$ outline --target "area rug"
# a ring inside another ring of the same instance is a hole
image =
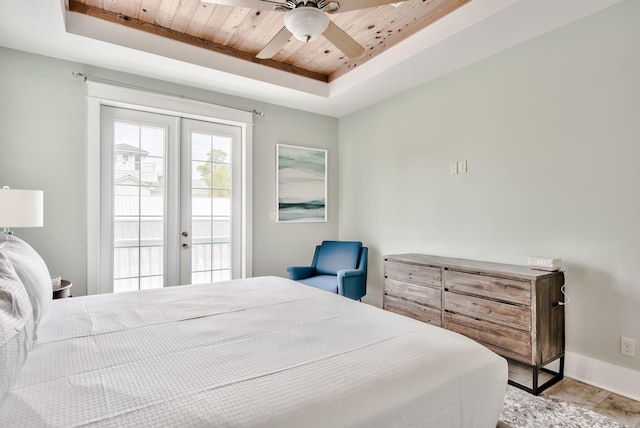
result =
[[[606,416],[597,413],[577,406],[573,404],[555,399],[532,395],[514,387],[508,386],[503,410],[500,417],[501,422],[497,427],[528,428],[579,428],[583,427],[602,428],[626,428],[626,426],[619,423]]]

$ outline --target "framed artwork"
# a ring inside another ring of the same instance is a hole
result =
[[[327,150],[301,147],[282,144],[277,144],[277,161],[277,222],[327,222]]]

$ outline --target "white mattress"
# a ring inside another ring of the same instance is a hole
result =
[[[0,407],[0,427],[76,426],[153,427],[428,427],[495,427],[501,410],[507,381],[507,361],[463,336],[282,278],[263,277],[205,285],[183,286],[147,291],[54,300],[41,323],[39,337],[14,385]]]

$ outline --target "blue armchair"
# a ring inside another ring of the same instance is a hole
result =
[[[316,246],[315,252],[311,266],[298,266],[288,267],[289,278],[307,285],[342,295],[355,300],[361,299],[366,293],[366,284],[368,253],[368,248],[362,246],[362,242],[344,241],[323,241],[321,245]]]

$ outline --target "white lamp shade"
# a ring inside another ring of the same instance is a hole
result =
[[[20,190],[16,189],[0,188],[0,227],[10,228],[11,227],[15,228],[24,227],[43,227],[43,192],[38,190]]]
[[[329,18],[326,13],[319,9],[311,7],[300,6],[287,13],[284,20],[285,26],[297,39],[305,42],[309,42],[318,38],[327,28],[329,24]]]

